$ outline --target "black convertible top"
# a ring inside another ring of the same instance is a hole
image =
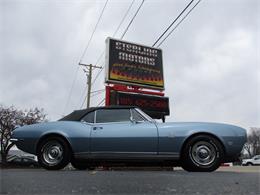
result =
[[[79,121],[88,113],[96,110],[103,109],[125,109],[136,108],[136,106],[108,106],[104,107],[91,107],[87,109],[77,110],[76,110],[71,113],[60,119],[58,120],[61,121]]]

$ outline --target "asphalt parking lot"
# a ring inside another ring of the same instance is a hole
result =
[[[74,170],[48,171],[41,169],[1,169],[1,194],[218,194],[242,194],[253,195],[260,194],[260,167],[222,167],[216,171],[211,173],[190,173],[177,168],[173,171],[151,170],[120,170],[104,171],[100,170],[92,171],[78,171]]]

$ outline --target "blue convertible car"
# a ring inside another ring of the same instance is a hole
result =
[[[16,146],[20,149],[26,152],[37,155],[39,163],[42,167],[51,170],[63,169],[70,162],[76,169],[85,169],[96,166],[103,165],[139,165],[181,165],[186,171],[214,171],[224,162],[231,162],[237,159],[246,140],[246,130],[236,126],[224,124],[212,123],[193,123],[189,122],[185,123],[158,123],[138,108],[130,106],[122,107],[99,107],[75,111],[56,122],[50,122],[20,127],[14,130],[11,141],[16,142]]]

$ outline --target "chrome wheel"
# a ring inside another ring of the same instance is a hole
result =
[[[47,142],[42,148],[42,156],[44,161],[50,166],[54,166],[58,164],[62,161],[63,157],[63,148],[61,144],[57,141],[49,141],[51,142]]]
[[[214,162],[214,161],[216,158],[216,154],[217,154],[215,145],[209,142],[205,141],[198,141],[190,148],[189,155],[192,160],[195,163],[201,166],[205,166],[209,165]]]

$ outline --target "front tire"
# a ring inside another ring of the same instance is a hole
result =
[[[69,163],[71,154],[70,149],[66,141],[63,139],[59,137],[49,137],[44,140],[39,144],[37,153],[38,161],[41,167],[42,167],[48,170],[59,170],[64,168]]]
[[[208,172],[215,171],[220,166],[224,153],[223,147],[219,141],[213,137],[212,136],[204,135],[201,135],[194,137],[189,140],[184,147],[182,151],[181,162],[182,160],[182,168],[186,170],[186,171],[199,172]]]

